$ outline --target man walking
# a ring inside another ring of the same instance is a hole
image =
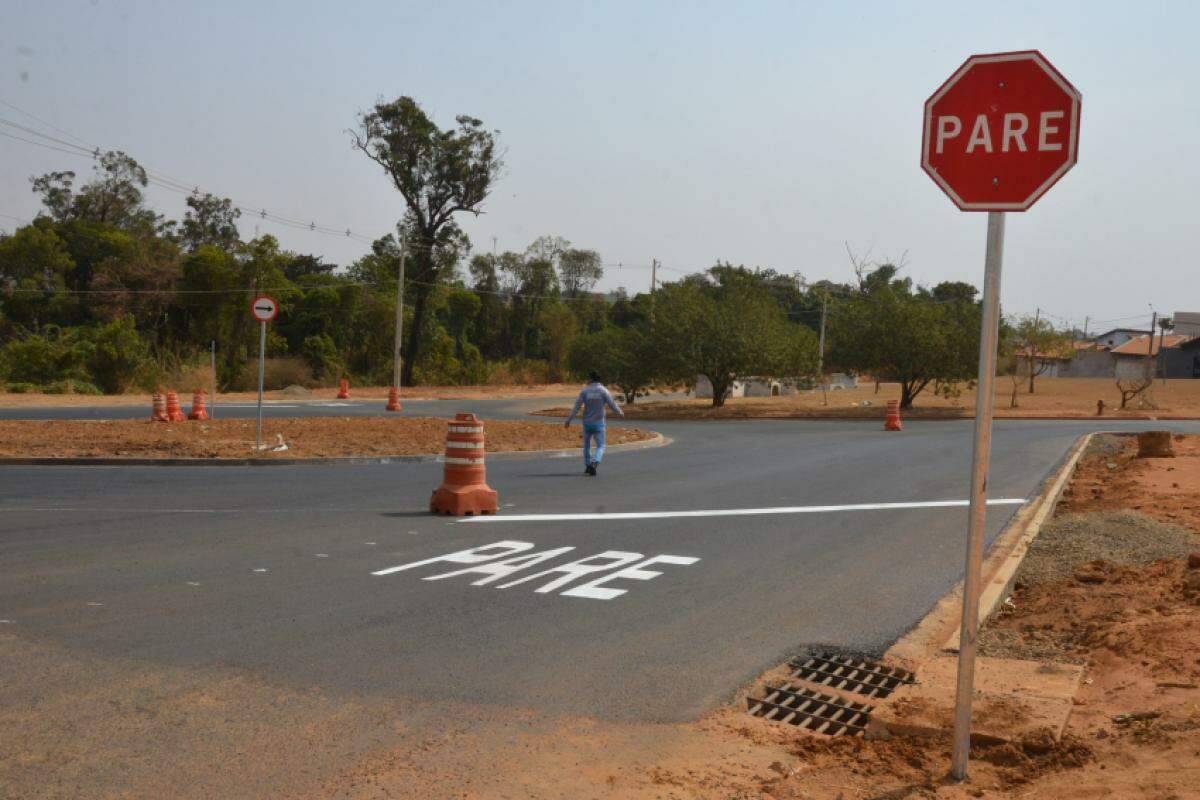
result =
[[[623,412],[607,389],[602,383],[597,372],[591,371],[588,377],[589,383],[582,389],[564,426],[568,428],[582,406],[583,442],[583,451],[586,475],[595,476],[605,450],[606,407],[610,408],[620,416],[624,417]],[[593,457],[592,450],[592,441],[594,440],[596,448]]]

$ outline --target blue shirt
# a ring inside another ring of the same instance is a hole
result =
[[[584,425],[597,426],[605,426],[606,406],[624,418],[623,412],[617,404],[609,391],[600,383],[590,383],[582,389],[567,420],[568,425],[583,408],[582,421]]]

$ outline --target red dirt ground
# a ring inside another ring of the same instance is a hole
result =
[[[79,421],[0,421],[0,457],[179,458],[298,458],[442,454],[448,426],[443,418],[310,417],[306,418],[271,418],[264,421],[263,442],[274,447],[282,439],[289,449],[279,452],[268,449],[260,453],[254,451],[255,421],[251,419],[227,419],[166,423],[137,420]],[[492,452],[570,449],[581,446],[581,428],[577,425],[567,429],[560,424],[522,421],[485,421],[486,448]],[[607,434],[609,445],[650,439],[654,434],[641,429],[612,427]]]

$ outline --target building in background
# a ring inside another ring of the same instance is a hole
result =
[[[1194,377],[1189,360],[1185,371],[1182,367],[1186,358],[1176,357],[1167,357],[1170,352],[1180,350],[1181,346],[1191,343],[1195,337],[1178,334],[1170,334],[1165,336],[1153,336],[1143,335],[1132,339],[1111,351],[1115,361],[1114,376],[1118,378],[1140,378],[1149,374],[1155,377]],[[1180,371],[1187,373],[1175,375],[1163,371],[1171,364],[1177,364]],[[1147,362],[1148,353],[1151,361]]]

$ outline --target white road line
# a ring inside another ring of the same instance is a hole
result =
[[[969,500],[949,500],[945,501],[932,501],[811,506],[773,507],[742,509],[688,510],[675,511],[513,515],[485,515],[460,518],[455,522],[466,523],[529,522],[558,521],[656,519],[662,518],[740,516],[844,512],[845,511],[862,511],[968,507]],[[1027,501],[1019,498],[988,499],[987,505],[1022,505]]]

